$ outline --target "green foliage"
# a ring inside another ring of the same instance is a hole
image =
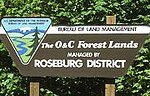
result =
[[[150,94],[150,37],[149,35],[145,42],[142,48],[140,49],[138,54],[136,58],[132,67],[130,67],[127,73],[124,77],[119,77],[116,81],[117,87],[117,91],[121,93],[121,94],[125,94],[122,96],[127,96],[127,94],[130,94],[132,96],[149,96]]]
[[[41,88],[40,90],[41,94],[41,96],[57,96],[57,95],[53,93],[53,92],[48,90],[48,89]]]
[[[103,87],[105,85],[101,83],[103,82],[104,84],[104,80],[100,78],[56,78],[46,77],[48,78],[43,78],[40,83],[42,88],[44,87],[45,89],[49,89],[53,92],[60,96],[103,96]],[[45,81],[45,82],[42,81],[46,80]]]
[[[2,17],[5,16],[14,16],[18,17],[23,16],[35,16],[33,15],[40,16],[48,16],[51,18],[52,18],[54,26],[55,25],[76,25],[80,24],[93,25],[97,25],[104,24],[105,22],[105,16],[107,15],[116,14],[118,22],[119,23],[128,23],[133,24],[137,23],[144,24],[149,24],[150,20],[150,15],[148,14],[150,9],[150,1],[148,0],[1,0],[0,7],[0,13]]]
[[[23,85],[24,83],[22,82],[22,78],[19,74],[17,69],[15,67],[10,57],[9,56],[8,52],[6,51],[2,42],[0,40],[0,96],[16,96],[20,95],[23,96],[26,91],[23,87],[25,85]]]
[[[22,87],[18,87],[21,85],[21,77],[17,75],[13,74],[15,73],[10,73],[6,71],[2,70],[0,72],[0,82],[1,80],[0,89],[1,89],[0,94],[2,96],[13,96],[22,95],[23,96],[25,92],[25,89],[24,91]],[[4,73],[5,72],[7,73]]]
[[[54,25],[97,25],[105,24],[105,17],[108,15],[117,15],[117,23],[132,24],[145,24],[150,25],[150,16],[149,12],[150,8],[150,0],[0,0],[0,17],[11,16],[15,17],[30,16],[47,16],[51,18]],[[148,38],[145,42],[144,46],[139,52],[138,56],[137,56],[133,66],[129,68],[128,73],[124,77],[120,77],[116,79],[117,89],[117,93],[121,96],[149,96],[150,94],[150,63],[149,65],[150,59],[150,39]],[[99,78],[79,78],[75,79],[63,78],[52,78],[49,77],[45,78],[40,78],[39,80],[42,85],[41,88],[41,96],[56,96],[52,92],[56,93],[56,94],[65,96],[68,95],[79,96],[77,95],[88,96],[94,96],[102,94],[103,89],[100,88],[104,82],[104,81]],[[29,78],[25,78],[21,76],[12,61],[8,53],[5,49],[3,43],[0,42],[0,96],[23,96],[28,93],[27,87],[29,82]]]

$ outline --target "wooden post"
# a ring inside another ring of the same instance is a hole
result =
[[[107,84],[105,84],[105,96],[115,96],[115,84],[110,84],[111,82]],[[116,16],[107,16],[106,19],[106,24],[116,24]]]
[[[30,82],[30,96],[39,96],[39,82]]]
[[[105,96],[115,96],[115,84],[105,84]]]
[[[106,24],[116,24],[116,16],[106,16]]]

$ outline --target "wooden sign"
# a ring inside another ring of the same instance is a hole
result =
[[[24,76],[41,77],[45,76],[62,77],[105,77],[112,78],[124,75],[134,59],[140,48],[141,48],[146,36],[149,34],[150,30],[149,26],[125,25],[93,26],[51,26],[51,20],[48,18],[2,18],[2,26],[4,26],[0,28],[0,38],[2,39],[9,51],[10,55],[16,64],[20,72]]]

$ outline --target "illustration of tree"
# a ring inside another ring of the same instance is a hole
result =
[[[38,28],[36,27],[34,35],[31,36],[34,36],[33,40],[29,41],[32,42],[33,42],[33,44],[27,47],[32,48],[32,51],[27,55],[25,56],[31,56],[34,52],[36,49],[38,45],[39,41],[40,38],[38,37],[39,31],[38,33]]]

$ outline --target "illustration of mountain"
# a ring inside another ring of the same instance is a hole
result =
[[[22,28],[14,29],[7,31],[11,38],[12,37],[24,37],[25,35],[25,38],[29,37],[30,35],[31,34],[35,32],[36,30],[37,29],[33,29],[29,27],[24,27]],[[37,31],[41,34],[39,35],[43,35],[45,32],[45,30],[40,30],[40,29]],[[13,36],[13,34],[14,34],[14,35]],[[27,35],[29,36],[26,36]],[[32,39],[32,36],[31,37]]]
[[[34,36],[34,33],[29,33],[31,34],[28,34],[24,36],[21,37],[23,38],[34,38],[33,34]],[[44,34],[45,33],[40,33],[38,34],[39,38],[42,38]]]
[[[11,33],[22,33],[24,32],[19,29],[13,29],[6,32]]]
[[[27,31],[23,34],[25,35],[29,35],[27,34],[33,33],[37,30],[36,29],[33,29],[29,30],[25,30]],[[45,30],[38,30],[39,33],[45,33]]]

